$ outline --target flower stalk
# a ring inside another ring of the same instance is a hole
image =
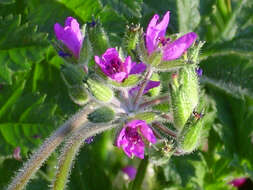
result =
[[[74,115],[58,129],[54,132],[52,136],[45,140],[41,147],[36,151],[33,154],[30,159],[26,162],[13,179],[9,186],[8,186],[7,190],[22,190],[27,184],[31,178],[32,176],[41,166],[64,139],[65,137],[71,133],[79,128],[83,123],[87,121],[87,115],[93,111],[95,107],[94,106],[94,102],[92,102],[87,105],[80,111]]]
[[[52,186],[52,190],[63,190],[68,181],[68,178],[70,174],[71,169],[73,165],[74,160],[85,141],[83,140],[88,138],[104,131],[112,128],[116,126],[115,124],[109,123],[104,123],[96,124],[88,122],[89,123],[84,123],[80,128],[79,130],[75,131],[75,132],[72,136],[68,138],[62,150],[62,151],[58,164],[56,176]]]

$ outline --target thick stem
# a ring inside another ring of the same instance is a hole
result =
[[[141,104],[140,104],[139,108],[142,109],[146,108],[147,107],[156,105],[164,102],[168,101],[170,97],[168,96],[164,96],[162,97],[156,98],[156,99],[145,102]]]
[[[145,77],[143,81],[140,85],[140,89],[139,89],[135,98],[133,104],[135,107],[136,109],[139,105],[139,101],[142,96],[146,86],[148,82],[152,75],[152,70],[150,65],[147,66],[147,71]]]
[[[91,102],[91,103],[87,105],[80,111],[73,116],[58,129],[56,130],[52,136],[45,140],[41,147],[36,151],[35,151],[31,157],[23,166],[19,171],[10,184],[7,189],[8,190],[22,190],[26,185],[29,181],[32,176],[41,166],[44,162],[51,154],[64,139],[69,133],[71,133],[80,127],[83,123],[87,121],[87,115],[94,110],[94,102]]]
[[[74,159],[76,156],[81,147],[84,143],[84,139],[89,138],[87,137],[93,136],[99,133],[112,128],[116,126],[110,123],[100,124],[96,124],[88,123],[86,124],[85,124],[68,139],[63,148],[63,150],[59,161],[58,168],[55,180],[52,186],[52,190],[63,190],[68,180],[69,174],[70,176],[70,171],[72,167]]]

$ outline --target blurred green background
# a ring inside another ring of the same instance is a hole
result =
[[[171,16],[168,33],[187,32],[194,31],[199,35],[199,39],[206,42],[201,54],[200,66],[203,70],[203,76],[200,81],[201,86],[206,93],[205,100],[208,104],[208,111],[209,119],[205,126],[206,132],[200,149],[189,155],[178,157],[174,156],[168,163],[161,167],[154,167],[150,164],[147,170],[143,184],[143,189],[162,190],[198,189],[213,190],[234,189],[231,185],[226,184],[231,180],[238,177],[248,177],[253,180],[253,16],[253,0],[57,0],[0,0],[0,175],[0,189],[4,189],[14,174],[35,148],[39,146],[45,138],[69,117],[79,109],[70,99],[63,81],[60,76],[59,68],[62,62],[50,43],[54,36],[53,25],[57,22],[63,24],[67,16],[75,17],[82,24],[99,19],[109,38],[111,47],[120,46],[127,24],[140,23],[145,29],[150,18],[156,13],[163,15],[167,10],[171,10]],[[96,142],[83,147],[76,160],[68,186],[70,190],[127,189],[129,182],[123,175],[121,169],[127,165],[132,165],[137,168],[140,161],[136,157],[132,160],[126,157],[121,150],[113,147],[114,133],[107,132],[94,138]],[[59,149],[50,158],[45,165],[41,168],[27,188],[29,190],[46,190],[54,176],[55,168],[59,154]],[[16,147],[21,147],[22,161],[18,161],[13,158],[13,152]]]

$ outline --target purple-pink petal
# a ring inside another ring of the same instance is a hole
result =
[[[146,68],[145,64],[142,63],[138,64],[132,61],[130,56],[127,57],[124,62],[120,59],[119,54],[115,48],[110,48],[106,50],[106,52],[102,55],[101,59],[98,55],[93,58],[95,59],[95,63],[99,66],[104,73],[106,75],[112,79],[120,83],[127,79],[130,74],[138,74],[144,71]]]
[[[146,65],[143,63],[142,62],[138,64],[134,62],[133,61],[132,67],[130,71],[130,74],[138,74],[143,73],[146,69]]]
[[[197,34],[193,32],[189,32],[191,33],[188,33],[171,43],[169,43],[164,47],[163,52],[163,60],[166,61],[174,60],[178,58],[193,44],[197,37]]]
[[[142,134],[147,140],[153,144],[156,143],[156,138],[153,132],[149,126],[145,123],[143,123],[140,128],[140,130]]]
[[[55,34],[57,39],[63,42],[63,43],[73,54],[76,58],[79,58],[80,52],[81,50],[84,37],[83,37],[79,27],[79,25],[75,18],[69,17],[68,17],[65,22],[65,26],[63,27],[58,23],[55,24],[54,27]]]
[[[147,28],[146,35],[146,47],[148,51],[149,54],[151,54],[157,47],[159,43],[159,38],[164,38],[169,21],[170,16],[170,12],[168,11],[167,11],[163,18],[161,22],[157,24],[157,23],[159,19],[159,15],[155,14],[149,23]]]
[[[122,167],[122,171],[126,174],[127,174],[130,180],[133,180],[135,178],[137,171],[135,167],[131,166],[127,166],[123,168]]]
[[[114,48],[110,48],[106,50],[106,51],[102,56],[103,61],[108,62],[108,63],[112,61],[114,59],[119,59],[119,55],[116,49]]]
[[[159,86],[160,84],[160,82],[158,81],[154,81],[150,80],[147,84],[144,90],[143,94],[145,94],[151,89]]]
[[[230,184],[236,187],[240,187],[241,186],[246,182],[247,178],[239,178],[235,179],[229,182],[229,184]]]
[[[144,158],[144,154],[145,144],[143,140],[143,138],[152,143],[156,143],[156,139],[151,129],[146,123],[145,121],[141,120],[132,120],[123,127],[118,136],[116,142],[116,146],[123,149],[127,156],[131,158],[133,157],[133,155],[142,159]]]
[[[160,83],[159,81],[152,81],[150,80],[147,84],[143,92],[143,95],[147,93],[148,93],[149,90],[153,88],[157,87],[161,84]],[[132,97],[140,88],[139,84],[138,86],[134,87],[129,90],[129,93]]]

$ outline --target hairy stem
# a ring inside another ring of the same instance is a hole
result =
[[[148,101],[141,104],[140,104],[139,108],[142,109],[146,108],[147,107],[157,105],[161,103],[169,101],[169,98],[171,97],[167,96],[164,96],[157,98],[153,100]]]
[[[169,129],[160,123],[158,122],[153,122],[153,124],[152,122],[153,126],[159,129],[166,134],[171,136],[175,138],[177,137],[177,134],[173,131]]]
[[[133,104],[135,107],[136,109],[139,105],[139,101],[142,96],[146,86],[148,82],[152,75],[152,70],[150,65],[147,66],[147,71],[145,77],[143,81],[140,85],[140,89],[139,89],[135,98]]]
[[[7,190],[22,190],[26,185],[29,181],[32,176],[41,166],[44,162],[51,154],[64,139],[69,133],[71,133],[80,127],[83,123],[87,121],[87,115],[94,110],[94,102],[92,102],[87,105],[80,111],[74,115],[58,129],[53,133],[54,134],[47,139],[46,139],[40,148],[32,154],[31,158],[26,162],[13,179],[9,186],[8,186]]]
[[[116,126],[115,124],[108,123],[98,124],[89,123],[85,124],[68,139],[64,146],[62,150],[63,150],[58,164],[58,168],[55,180],[52,186],[52,190],[63,190],[67,182],[73,163],[74,159],[76,156],[81,147],[84,143],[84,139],[86,139],[91,136],[93,136],[99,133],[112,128]]]

